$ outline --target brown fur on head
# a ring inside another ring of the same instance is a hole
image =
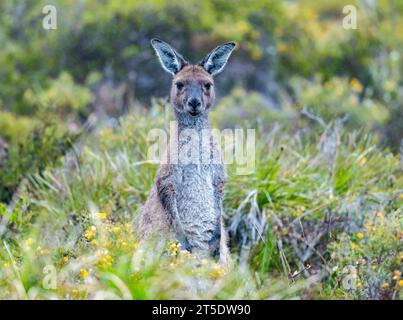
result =
[[[169,45],[161,40],[153,39],[151,43],[159,58],[163,68],[174,76],[172,81],[171,92],[171,100],[176,110],[180,112],[185,112],[195,117],[209,110],[214,103],[215,99],[214,81],[212,77],[222,71],[236,45],[232,42],[227,43],[217,47],[212,51],[201,61],[196,65],[189,64],[186,60]]]
[[[196,116],[206,110],[209,110],[214,103],[215,99],[214,81],[212,76],[200,66],[196,65],[186,65],[175,75],[172,81],[171,92],[171,101],[176,109],[181,111],[188,112],[191,116]]]

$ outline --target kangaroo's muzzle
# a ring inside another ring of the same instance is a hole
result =
[[[189,98],[186,104],[186,110],[190,115],[195,116],[199,115],[203,110],[203,105],[201,99],[192,97],[194,98]]]

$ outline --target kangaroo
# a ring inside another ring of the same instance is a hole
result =
[[[216,143],[212,136],[210,128],[209,113],[215,102],[214,76],[222,71],[236,45],[232,42],[226,43],[215,48],[205,58],[195,65],[189,63],[170,45],[158,39],[152,39],[151,44],[155,51],[163,68],[173,76],[170,97],[177,123],[174,136],[179,138],[175,141],[171,140],[168,146],[167,162],[160,165],[148,199],[141,210],[140,217],[140,229],[143,237],[148,237],[153,234],[159,236],[163,232],[171,232],[181,244],[181,248],[193,253],[200,258],[208,256],[218,257],[221,265],[228,266],[230,262],[230,256],[223,221],[223,191],[226,178],[224,166]],[[178,156],[175,162],[171,153],[173,149],[177,149]],[[191,161],[186,161],[189,150],[193,152]]]

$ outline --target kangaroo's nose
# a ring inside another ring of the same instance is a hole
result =
[[[200,99],[196,98],[193,98],[189,99],[187,104],[188,104],[189,109],[192,111],[199,111],[200,107],[201,107],[201,103]]]

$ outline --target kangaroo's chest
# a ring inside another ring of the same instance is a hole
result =
[[[179,139],[178,163],[175,170],[175,191],[177,210],[181,226],[186,235],[190,248],[196,248],[207,252],[212,242],[219,238],[221,205],[216,198],[214,184],[214,180],[217,168],[216,159],[212,158],[212,152],[210,140],[210,136],[207,136],[208,140],[207,145],[201,137],[196,135],[188,138],[183,137]]]
[[[213,171],[210,165],[201,165],[191,164],[180,168],[179,167],[176,185],[176,200],[179,214],[184,223],[196,223],[208,222],[215,223],[219,214],[214,194],[213,179]]]

